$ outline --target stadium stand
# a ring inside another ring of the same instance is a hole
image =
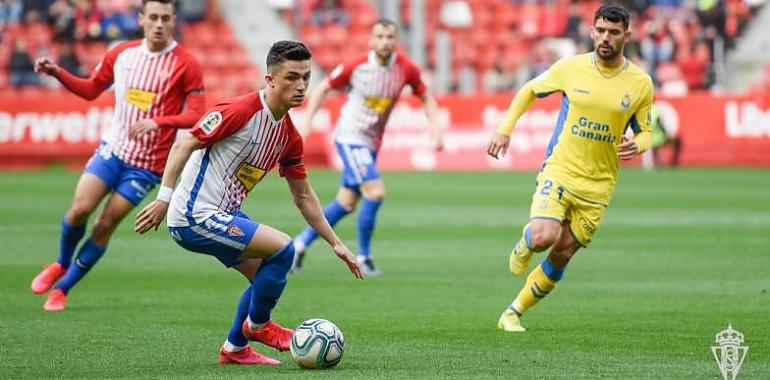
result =
[[[46,81],[13,88],[11,78],[13,74],[9,65],[15,47],[21,42],[30,58],[46,55],[67,63],[66,67],[81,75],[87,75],[100,61],[111,45],[123,40],[139,37],[141,33],[135,16],[141,4],[141,0],[46,0],[22,2],[17,0],[3,0],[0,5],[0,92],[22,91],[27,92],[58,91],[59,87],[55,81]],[[259,69],[248,58],[246,53],[227,24],[218,14],[216,1],[211,0],[187,1],[178,9],[177,40],[197,55],[203,67],[209,103],[261,87]]]

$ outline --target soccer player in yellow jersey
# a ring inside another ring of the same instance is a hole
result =
[[[510,135],[516,122],[537,98],[560,92],[563,98],[554,133],[550,141],[532,200],[529,223],[523,228],[523,235],[510,255],[510,271],[517,276],[526,271],[533,254],[551,248],[549,256],[531,272],[516,299],[508,306],[499,319],[498,329],[511,332],[524,332],[520,317],[553,289],[562,277],[567,264],[580,247],[589,245],[614,191],[620,160],[628,160],[648,149],[651,143],[650,116],[653,97],[653,85],[650,76],[623,57],[623,49],[630,36],[628,11],[618,4],[604,4],[596,11],[591,35],[595,48],[593,52],[562,59],[520,89],[511,103],[506,117],[489,143],[487,154],[496,158],[506,153],[510,142]],[[625,137],[625,130],[633,129],[634,138]]]

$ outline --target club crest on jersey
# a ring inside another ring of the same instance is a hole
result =
[[[274,149],[274,152],[277,154],[281,152],[282,146],[281,144],[277,144]]]
[[[210,112],[204,119],[200,124],[201,130],[208,135],[214,132],[217,128],[222,122],[223,118],[222,114],[219,112]]]
[[[627,110],[630,106],[631,102],[631,98],[629,94],[627,92],[623,97],[621,101],[621,107],[623,110]]]
[[[240,237],[244,236],[244,234],[237,226],[233,225],[227,228],[227,233],[231,236],[235,236]]]

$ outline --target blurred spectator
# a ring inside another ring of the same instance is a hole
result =
[[[640,43],[640,54],[647,64],[646,71],[649,73],[654,73],[656,68],[662,63],[666,63],[672,61],[674,50],[674,43],[667,26],[666,22],[655,20],[647,23],[645,34]],[[657,79],[653,74],[653,81]]]
[[[48,10],[50,6],[55,0],[23,0],[24,8],[23,12],[26,19],[28,13],[33,12],[37,13],[39,18],[44,22],[48,22]]]
[[[311,22],[316,25],[320,26],[328,24],[333,24],[348,25],[350,20],[347,12],[343,7],[340,0],[316,0],[316,2],[311,9]]]
[[[102,39],[108,42],[131,39],[139,37],[139,27],[137,19],[137,15],[132,12],[128,9],[127,3],[122,3],[117,6],[111,4],[105,8],[102,8],[103,16],[100,23],[100,27],[102,34]]]
[[[23,86],[40,86],[40,79],[34,71],[34,65],[32,59],[29,54],[26,40],[22,38],[17,38],[14,43],[14,48],[11,54],[8,67],[11,85],[17,89]]]
[[[503,59],[498,59],[495,63],[493,67],[488,70],[483,76],[482,81],[483,91],[491,93],[500,92],[509,92],[513,91],[516,84],[516,74],[514,69],[509,67],[505,67],[505,63]]]
[[[181,19],[181,21],[188,22],[197,22],[201,21],[205,18],[206,14],[206,10],[208,5],[208,0],[185,0],[177,3],[177,17]]]
[[[56,0],[49,8],[48,12],[52,22],[54,31],[54,38],[58,41],[74,41],[75,37],[75,8],[69,0]]]
[[[694,90],[703,89],[709,84],[707,81],[707,75],[709,55],[709,46],[704,42],[699,42],[691,49],[681,49],[677,54],[676,62],[682,71],[683,77],[689,88]]]
[[[6,24],[18,24],[22,19],[23,4],[22,4],[21,0],[0,0],[0,31]]]
[[[74,0],[76,10],[75,13],[75,24],[74,31],[75,39],[79,41],[95,41],[101,39],[102,35],[101,22],[101,17],[92,0]]]
[[[73,43],[65,43],[60,46],[58,61],[60,67],[77,76],[83,77],[87,77],[89,73],[87,68],[82,64],[77,56]]]

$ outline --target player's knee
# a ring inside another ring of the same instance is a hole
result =
[[[81,204],[76,203],[68,210],[67,215],[67,219],[70,224],[79,225],[85,223],[88,219],[93,210]]]
[[[356,211],[357,201],[356,199],[345,199],[343,200],[337,199],[337,202],[349,213]]]
[[[294,245],[289,239],[286,245],[280,250],[269,257],[263,265],[264,268],[269,266],[276,269],[269,271],[272,277],[273,282],[286,282],[286,275],[290,269],[293,262],[294,254]]]

